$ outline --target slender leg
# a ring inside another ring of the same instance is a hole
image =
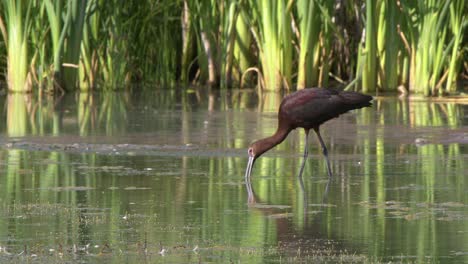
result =
[[[332,174],[330,164],[328,157],[328,152],[325,144],[320,134],[318,126],[317,128],[314,128],[314,130],[316,133],[322,148],[323,155],[324,155],[326,160],[327,166],[327,171],[330,178],[332,177]]]
[[[304,151],[303,160],[298,177],[302,177],[303,170],[304,170],[306,160],[308,156],[308,139],[309,129],[305,129],[305,146]]]

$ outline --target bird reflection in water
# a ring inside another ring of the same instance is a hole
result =
[[[276,243],[278,246],[278,250],[286,254],[294,254],[299,250],[303,250],[305,254],[323,254],[323,252],[337,251],[341,250],[342,245],[330,236],[327,232],[323,232],[323,225],[327,223],[329,210],[327,208],[334,205],[327,204],[330,183],[332,179],[328,178],[322,195],[320,204],[311,204],[308,202],[315,199],[309,196],[304,186],[303,177],[297,177],[297,183],[300,191],[300,195],[303,200],[302,206],[296,209],[301,212],[295,216],[291,216],[283,207],[272,205],[268,205],[262,198],[257,196],[250,180],[246,180],[248,207],[251,211],[259,213],[265,217],[265,221],[273,223],[275,227],[275,233]],[[312,211],[309,211],[310,206],[314,206]]]

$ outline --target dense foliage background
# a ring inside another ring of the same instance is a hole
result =
[[[276,90],[352,83],[349,87],[367,92],[397,90],[428,95],[442,95],[457,92],[457,81],[467,77],[466,42],[464,38],[467,23],[466,0],[399,0],[352,0],[348,1],[306,0],[187,0],[183,1],[165,0],[122,1],[116,0],[1,0],[0,9],[3,40],[0,44],[2,77],[11,91],[30,91],[34,90],[61,91],[100,89],[120,89],[130,84],[149,84],[153,87],[171,87],[190,84],[226,87],[256,86],[261,89]]]

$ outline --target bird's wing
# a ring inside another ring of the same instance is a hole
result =
[[[280,112],[286,114],[289,118],[300,119],[313,119],[330,111],[336,103],[336,99],[332,96],[337,94],[334,90],[316,89],[305,89],[295,93],[290,96],[284,98],[283,102],[280,108]]]
[[[308,91],[304,90],[304,92],[298,93],[284,101],[280,110],[287,118],[295,123],[299,126],[317,126],[328,120],[336,117],[350,110],[371,105],[368,101],[372,99],[372,97],[352,92],[341,92],[330,89],[316,89]]]

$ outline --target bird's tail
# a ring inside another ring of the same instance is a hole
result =
[[[344,102],[352,107],[352,109],[357,109],[365,107],[369,107],[372,106],[371,100],[372,102],[373,98],[372,96],[371,96],[356,92],[350,91],[345,91],[340,93],[340,96],[343,98]]]

